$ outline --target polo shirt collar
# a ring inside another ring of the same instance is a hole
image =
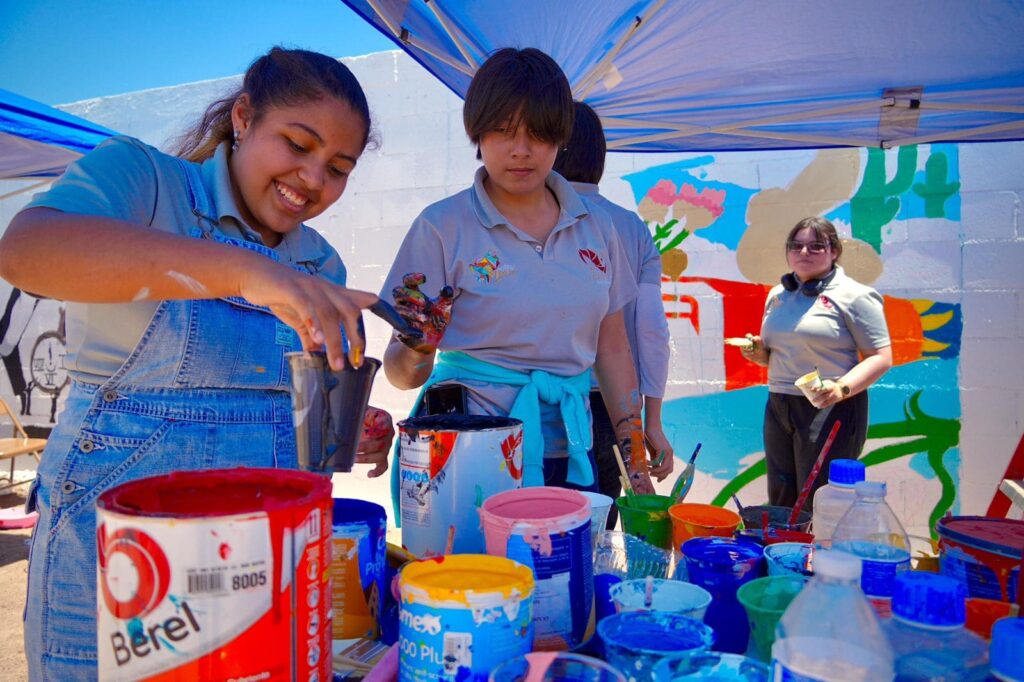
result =
[[[261,235],[249,227],[243,218],[233,195],[228,164],[230,149],[229,143],[225,142],[218,146],[214,155],[202,163],[202,172],[204,183],[211,194],[217,217],[223,231],[226,226],[232,226],[236,230],[226,230],[229,234],[237,230],[238,235],[247,241],[263,244]],[[281,243],[273,249],[287,261],[292,263],[313,262],[320,260],[323,256],[323,251],[307,232],[300,227],[284,234]]]
[[[578,195],[583,196],[597,196],[599,193],[599,187],[597,184],[580,182],[570,182],[571,187],[575,190]]]
[[[552,233],[577,222],[590,213],[570,183],[556,172],[551,172],[546,179],[545,184],[554,194],[559,204],[560,210],[559,219]],[[473,206],[480,223],[489,228],[504,225],[511,227],[505,218],[495,206],[484,188],[484,181],[488,173],[483,165],[476,170],[473,186]]]

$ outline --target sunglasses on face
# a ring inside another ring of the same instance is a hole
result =
[[[810,254],[821,254],[827,251],[830,248],[828,242],[819,241],[809,242],[790,241],[786,244],[788,252],[800,253],[805,247]]]

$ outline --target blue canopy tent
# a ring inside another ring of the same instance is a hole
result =
[[[23,180],[52,178],[60,175],[68,164],[116,133],[103,127],[0,88],[0,179],[6,180],[19,179]]]
[[[585,100],[600,114],[611,150],[639,152],[811,148],[842,146],[886,147],[940,141],[998,141],[1024,138],[1024,3],[1017,0],[679,0],[342,0],[462,97],[474,72],[489,53],[503,46],[536,47],[552,55],[566,72],[577,99]]]

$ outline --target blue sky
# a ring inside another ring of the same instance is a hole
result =
[[[89,98],[240,74],[256,56],[275,44],[316,50],[338,57],[360,55],[390,49],[395,46],[339,0],[0,0],[0,87],[51,105]]]

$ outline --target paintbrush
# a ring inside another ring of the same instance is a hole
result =
[[[736,494],[732,494],[731,497],[735,504],[739,512],[742,514],[744,507]]]
[[[416,338],[422,338],[423,332],[419,329],[411,325],[406,319],[402,317],[392,305],[383,299],[380,299],[368,308],[369,311],[385,321],[399,333],[407,337]]]
[[[624,464],[620,451],[617,444],[612,445],[613,452],[621,474],[620,479],[622,482],[624,491],[628,497],[635,494],[630,483],[629,476]]]
[[[677,479],[672,488],[670,496],[676,503],[682,502],[692,485],[695,471],[695,461],[703,444],[698,442],[686,466]]]
[[[841,420],[836,420],[819,455],[806,480],[794,506],[788,521],[788,527],[793,527],[797,522],[800,513],[811,491],[814,481],[816,480],[841,425]]]

